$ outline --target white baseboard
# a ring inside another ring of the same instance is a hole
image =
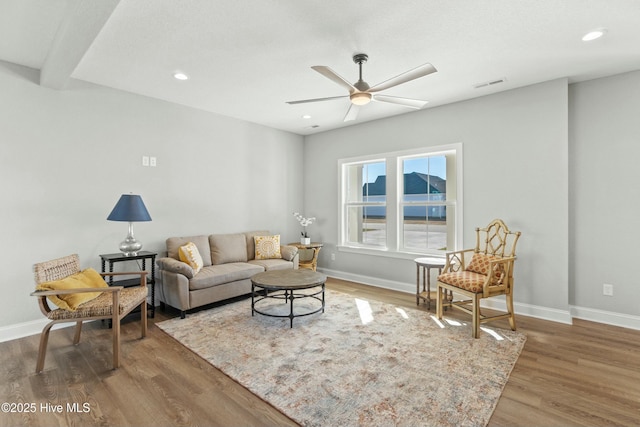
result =
[[[640,316],[634,315],[630,315],[619,313],[590,308],[572,306],[571,309],[572,317],[585,320],[622,327],[633,329],[640,330]]]
[[[361,275],[323,268],[318,268],[318,271],[328,276],[340,279],[387,289],[396,290],[401,292],[415,294],[416,284],[407,284],[407,283],[382,279],[369,276]]]
[[[572,324],[572,317],[570,311],[522,303],[514,301],[514,309],[517,315],[537,318],[565,324]],[[503,299],[494,298],[489,300],[485,299],[481,301],[481,306],[502,311],[506,311],[506,303]]]
[[[640,330],[640,316],[630,315],[589,308],[572,306],[565,310],[517,302],[513,302],[516,314],[524,316],[533,317],[565,324],[573,324],[572,319],[575,318],[627,328]],[[378,287],[395,290],[411,294],[415,293],[415,283],[406,283],[344,272],[330,269],[318,268],[322,273],[332,277]],[[482,306],[499,310],[506,310],[506,302],[502,299],[494,299],[488,300],[482,300]]]
[[[33,335],[40,334],[45,326],[49,321],[45,318],[16,324],[0,327],[0,342],[10,341],[11,340]],[[63,323],[54,325],[51,329],[54,330],[75,325],[75,321],[71,323]]]

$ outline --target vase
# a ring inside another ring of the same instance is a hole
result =
[[[300,242],[301,244],[305,245],[309,245],[311,241],[311,239],[307,237],[301,237]]]

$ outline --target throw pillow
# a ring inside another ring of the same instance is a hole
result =
[[[489,270],[490,261],[499,260],[502,258],[496,256],[479,253],[475,253],[473,256],[471,261],[465,270],[484,275],[486,276],[488,274]],[[504,270],[503,264],[497,264],[494,268],[492,282],[497,283],[495,282],[499,281]]]
[[[36,286],[36,290],[64,290],[86,288],[99,288],[108,286],[100,274],[91,267],[83,271],[59,280],[42,283]],[[50,301],[60,308],[65,310],[76,311],[79,306],[84,303],[92,300],[98,297],[103,292],[82,292],[84,293],[71,294],[53,295],[48,297]]]
[[[196,246],[193,242],[190,242],[185,245],[181,246],[178,251],[180,260],[185,263],[189,265],[193,270],[194,275],[198,273],[202,269],[203,265],[203,260]]]
[[[268,259],[278,259],[282,258],[280,247],[280,235],[275,235],[271,236],[254,236],[255,246],[255,260]]]

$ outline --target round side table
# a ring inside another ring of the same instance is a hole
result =
[[[431,300],[436,298],[436,291],[432,293],[430,287],[431,276],[430,272],[431,268],[437,268],[440,274],[446,262],[445,258],[429,257],[424,257],[422,258],[416,258],[415,261],[417,270],[416,283],[416,304],[420,306],[420,300],[426,301],[427,305],[427,309],[430,309]],[[421,275],[422,277],[422,287],[421,284]]]

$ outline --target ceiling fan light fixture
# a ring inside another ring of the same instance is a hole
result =
[[[357,92],[350,95],[350,100],[352,104],[360,106],[368,104],[371,100],[372,96],[370,93],[362,92]]]

